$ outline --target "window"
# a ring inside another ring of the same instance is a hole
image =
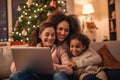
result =
[[[0,42],[3,42],[8,41],[8,24],[7,11],[7,0],[0,0]]]

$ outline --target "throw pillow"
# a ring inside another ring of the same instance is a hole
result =
[[[97,51],[100,56],[102,57],[102,62],[98,65],[111,68],[120,68],[120,62],[115,59],[114,57],[108,49],[106,45],[105,44]]]

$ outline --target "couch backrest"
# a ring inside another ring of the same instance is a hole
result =
[[[93,49],[97,51],[99,48],[100,50],[100,46],[101,47],[105,44],[106,44],[109,50],[114,57],[120,62],[120,41],[107,41],[103,42],[99,42],[91,43],[90,45]]]

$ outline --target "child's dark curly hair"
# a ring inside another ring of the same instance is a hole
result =
[[[82,51],[84,51],[89,48],[90,43],[90,39],[85,35],[81,33],[77,33],[79,34],[74,34],[72,37],[71,35],[70,42],[71,40],[76,39],[80,41],[83,45],[84,47],[85,45],[85,49]],[[69,41],[69,46],[70,44],[70,43]]]

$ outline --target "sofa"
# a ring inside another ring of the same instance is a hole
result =
[[[10,80],[6,78],[9,78],[10,74],[11,74],[10,70],[10,66],[13,60],[12,55],[12,53],[10,47],[12,46],[0,46],[0,80]],[[90,44],[91,47],[98,52],[104,44],[105,45],[106,45],[109,51],[110,51],[110,55],[111,53],[113,57],[119,62],[120,62],[120,41],[106,41],[102,42],[95,42]],[[107,60],[110,61],[108,58]],[[109,58],[109,56],[107,57]]]

